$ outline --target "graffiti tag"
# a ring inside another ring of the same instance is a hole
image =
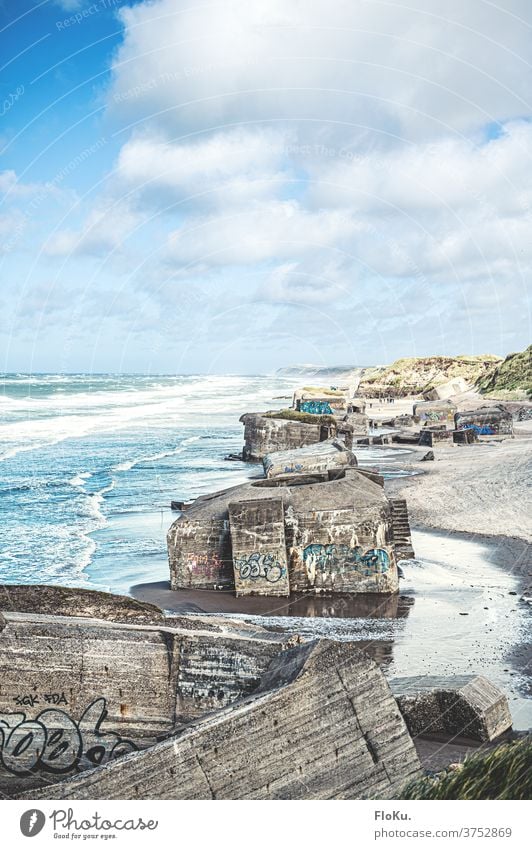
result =
[[[386,573],[389,568],[389,555],[384,549],[369,549],[363,555],[361,546],[352,547],[344,544],[310,544],[303,550],[303,560],[307,568],[317,568],[323,573],[333,571],[344,571],[350,568],[366,576]]]
[[[255,580],[261,578],[265,579],[271,583],[276,583],[285,575],[286,571],[273,554],[262,554],[255,552],[248,557],[235,560],[235,567],[239,572],[240,580]]]
[[[494,435],[496,432],[492,426],[488,425],[483,426],[479,426],[475,424],[459,424],[458,429],[461,430],[470,430],[474,431],[478,435]]]
[[[121,738],[115,733],[102,731],[101,727],[108,714],[105,698],[99,698],[90,704],[77,722],[63,711],[55,708],[48,708],[42,711],[33,719],[27,719],[25,713],[0,713],[0,763],[9,772],[18,776],[24,776],[40,770],[52,773],[66,773],[76,768],[80,770],[102,765],[129,752],[136,751],[137,747],[133,742]]]
[[[308,413],[316,415],[322,415],[324,414],[331,415],[333,411],[329,403],[325,401],[309,400],[311,401],[302,401],[299,405],[299,412]]]
[[[25,695],[18,695],[13,698],[13,700],[17,706],[32,707],[35,705],[40,703],[40,697],[36,694],[29,694]],[[60,693],[45,693],[42,697],[45,703],[56,705],[67,704],[67,700],[63,691]]]

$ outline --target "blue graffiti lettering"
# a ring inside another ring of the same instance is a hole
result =
[[[343,572],[350,569],[357,571],[366,576],[378,574],[383,574],[388,571],[390,562],[388,553],[383,549],[370,549],[363,554],[360,546],[353,547],[343,544],[310,544],[303,550],[303,560],[306,567],[319,569],[323,573],[334,571]]]

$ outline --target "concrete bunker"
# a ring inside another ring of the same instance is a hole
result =
[[[496,405],[492,406],[484,406],[472,411],[457,412],[454,417],[455,425],[457,430],[471,430],[475,432],[478,437],[498,435],[509,436],[513,436],[513,419],[512,414],[504,405]]]
[[[454,417],[457,411],[457,406],[448,400],[441,400],[437,401],[427,401],[415,403],[413,407],[414,417],[418,419],[422,426],[443,425],[452,429],[454,425]]]
[[[392,503],[385,496],[381,476],[353,467],[341,470],[329,470],[326,474],[300,475],[254,481],[197,499],[172,525],[167,535],[171,584],[172,589],[190,588],[236,590],[238,594],[285,595],[295,592],[388,593],[397,592],[398,586]],[[405,535],[408,519],[406,514],[401,522],[401,535]]]
[[[260,462],[266,454],[279,451],[294,450],[336,438],[341,438],[349,450],[352,446],[355,437],[368,434],[368,419],[366,415],[357,411],[321,413],[317,412],[321,407],[314,406],[315,412],[304,412],[297,409],[289,409],[259,413],[246,413],[239,419],[244,425],[244,445],[242,453],[242,460],[250,462]]]
[[[129,599],[95,592],[49,587],[8,587],[0,589],[3,621],[0,639],[0,791],[11,795],[61,780],[63,776],[99,766],[103,767],[126,754],[147,748],[204,714],[231,704],[256,688],[274,656],[299,641],[297,637],[276,634],[242,623],[238,625],[220,616],[208,623],[192,616],[165,618],[158,608]]]
[[[353,644],[322,641],[311,641],[278,654],[262,677],[258,688],[235,703],[194,721],[165,740],[102,767],[98,767],[31,794],[31,798],[108,799],[307,799],[392,798],[406,783],[422,774],[416,750],[380,668]]]
[[[513,726],[507,698],[501,690],[481,675],[466,675],[447,677],[426,676],[392,679],[390,684],[411,734],[415,736],[426,735],[462,736],[483,742],[495,740]]]
[[[332,414],[340,417],[349,413],[365,414],[365,399],[355,397],[353,387],[306,386],[295,391],[293,397],[292,408],[301,412],[319,414]]]
[[[341,439],[331,439],[309,446],[289,451],[272,452],[263,458],[263,466],[266,477],[270,478],[303,474],[325,473],[332,469],[342,469],[348,466],[357,466],[357,458]]]

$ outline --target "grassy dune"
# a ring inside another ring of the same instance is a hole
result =
[[[488,755],[478,754],[466,759],[462,765],[432,777],[426,777],[407,786],[399,798],[406,799],[494,800],[499,799],[528,800],[532,798],[532,734],[522,739],[499,746]]]

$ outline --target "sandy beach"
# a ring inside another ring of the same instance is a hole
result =
[[[532,457],[532,425],[528,423],[516,424],[514,438],[471,445],[443,446],[434,449],[435,461],[421,464],[423,474],[390,482],[390,491],[408,499],[409,515],[414,524],[446,530],[496,536],[501,535],[514,537],[532,544],[532,489],[531,485]],[[416,448],[409,463],[404,467],[420,471],[420,460],[428,449]]]

